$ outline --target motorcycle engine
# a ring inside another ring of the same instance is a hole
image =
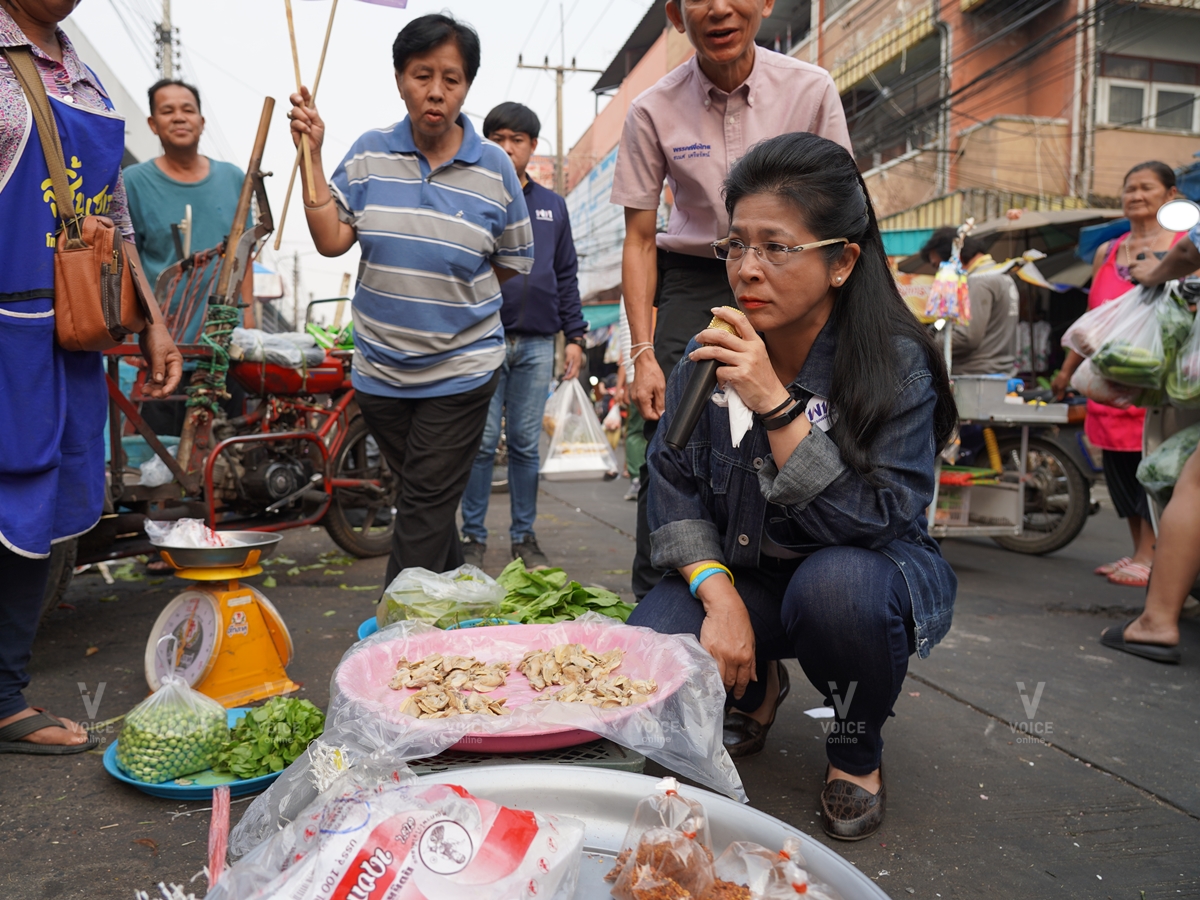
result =
[[[241,479],[242,487],[248,498],[269,504],[295,493],[308,484],[313,473],[312,467],[307,459],[268,457],[256,461],[254,465],[247,464],[245,472]]]

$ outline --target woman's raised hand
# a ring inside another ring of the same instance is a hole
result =
[[[294,145],[299,146],[302,135],[308,134],[312,154],[318,153],[323,143],[325,128],[323,120],[312,102],[311,94],[308,88],[302,86],[300,92],[291,94],[290,99],[293,108],[288,113]]]
[[[731,324],[736,330],[736,335],[717,329],[706,329],[697,336],[703,345],[689,356],[694,361],[715,359],[722,364],[716,371],[719,385],[732,384],[743,401],[752,412],[765,413],[785,402],[789,394],[776,373],[769,357],[766,345],[754,330],[745,316],[732,309],[717,307],[712,312],[718,317]]]

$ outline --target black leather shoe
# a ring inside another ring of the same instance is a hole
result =
[[[886,798],[886,788],[880,767],[881,785],[878,793],[872,794],[862,787],[842,779],[836,779],[826,784],[821,794],[821,806],[824,831],[831,837],[845,841],[859,841],[876,833],[881,826],[884,817]]]
[[[742,758],[761,752],[765,744],[768,731],[773,724],[779,707],[790,691],[790,681],[786,668],[781,661],[775,661],[779,688],[770,722],[764,725],[735,709],[728,710],[725,715],[723,725],[723,743],[732,758]]]

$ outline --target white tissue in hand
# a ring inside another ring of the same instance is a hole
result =
[[[734,448],[739,447],[741,440],[752,425],[753,414],[740,397],[733,385],[726,385],[724,392],[718,391],[713,394],[711,399],[714,404],[728,409],[729,417],[731,443]]]

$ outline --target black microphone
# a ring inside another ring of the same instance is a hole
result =
[[[716,372],[720,364],[717,360],[709,359],[695,364],[678,407],[675,412],[664,442],[672,449],[682,451],[690,439],[701,416],[717,384]],[[715,315],[707,327],[737,334],[734,326]],[[744,316],[741,310],[725,305],[724,309],[730,309]]]

